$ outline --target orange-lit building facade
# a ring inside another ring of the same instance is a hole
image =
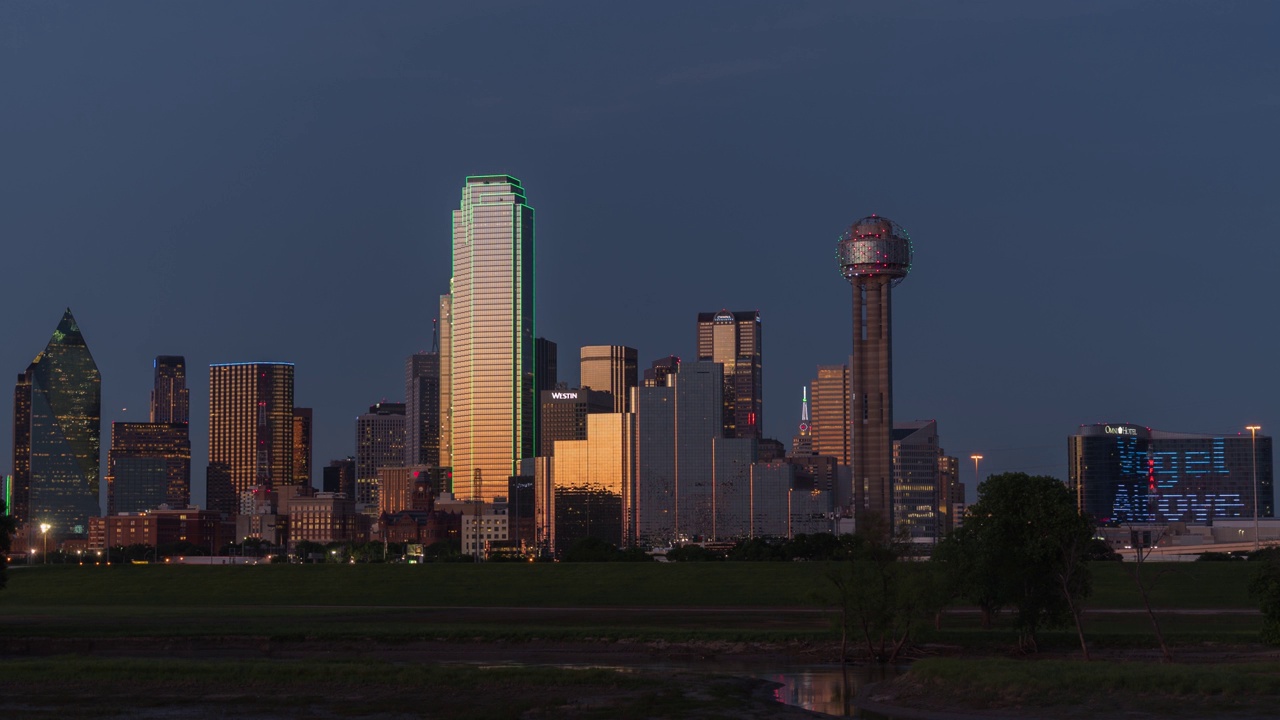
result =
[[[207,504],[209,509],[230,514],[235,512],[239,494],[256,486],[272,487],[294,483],[294,366],[290,363],[234,363],[211,365],[209,381],[209,467],[207,477]]]
[[[450,401],[451,459],[454,492],[459,498],[491,500],[506,494],[508,478],[519,473],[519,460],[535,456],[534,257],[534,215],[518,179],[505,175],[467,177],[460,208],[453,213],[451,315],[448,329]]]

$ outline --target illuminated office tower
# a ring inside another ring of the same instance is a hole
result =
[[[206,492],[208,509],[229,514],[237,513],[239,494],[258,486],[272,487],[294,483],[294,367],[292,363],[263,362],[216,364],[210,365],[209,386],[209,461]]]
[[[1145,426],[1126,423],[1083,425],[1068,440],[1068,487],[1076,497],[1079,510],[1102,525],[1181,522],[1201,524],[1255,517],[1274,518],[1273,454],[1272,437],[1260,434],[1239,433],[1206,434],[1159,431]]]
[[[15,387],[14,424],[14,475],[11,513],[19,523],[50,523],[58,536],[87,534],[88,519],[99,515],[100,412],[101,376],[71,312],[68,308],[44,350],[35,357]]]
[[[358,506],[372,507],[378,505],[378,470],[385,467],[404,467],[406,426],[405,403],[380,402],[369,407],[368,412],[359,416],[356,423],[356,476],[355,499]]]
[[[628,413],[606,413],[586,414],[587,428],[584,439],[556,441],[553,462],[554,521],[550,530],[551,543],[557,553],[562,553],[577,541],[591,537],[619,546],[632,544],[632,529],[627,521],[629,514],[624,509],[630,502],[629,492],[633,486],[633,479],[636,438],[633,426],[635,415]]]
[[[191,455],[188,425],[179,423],[147,423],[113,422],[108,460],[107,483],[108,489],[107,514],[154,510],[164,503],[172,508],[186,508],[190,502],[190,469]]]
[[[405,445],[404,466],[428,465],[435,466],[439,463],[441,440],[440,425],[441,357],[438,352],[418,352],[406,360]]]
[[[313,408],[293,408],[293,485],[311,488],[313,483],[312,472],[313,440]]]
[[[518,179],[505,175],[467,177],[460,208],[453,212],[450,347],[451,446],[454,493],[461,500],[478,499],[488,501],[507,494],[509,476],[519,475],[521,459],[534,457],[535,393],[534,332],[534,210],[528,205]]]
[[[630,412],[630,389],[637,386],[637,350],[624,346],[600,345],[582,346],[580,353],[580,386],[611,393],[613,397],[613,412]]]
[[[186,385],[186,375],[185,358],[181,356],[157,356],[153,362],[154,374],[154,386],[151,394],[150,409],[150,423],[189,424],[189,390]]]
[[[717,313],[698,313],[697,344],[699,361],[720,363],[724,367],[723,418],[724,436],[728,438],[760,438],[762,423],[762,335],[759,311],[732,312],[722,309]]]
[[[452,468],[452,294],[440,295],[439,311],[440,315],[439,342],[439,451],[438,465],[442,468]]]
[[[962,516],[965,505],[965,486],[960,480],[960,466],[959,457],[942,454],[939,461],[939,476],[940,498],[939,511],[942,518],[940,532],[944,536],[958,527],[958,519]]]
[[[893,430],[894,500],[894,526],[900,534],[904,533],[914,541],[937,541],[944,532],[943,518],[939,512],[946,499],[949,487],[945,487],[941,463],[943,452],[939,445],[936,420],[896,423]]]
[[[543,424],[540,434],[542,444],[539,450],[539,456],[554,456],[556,441],[585,440],[588,436],[588,414],[612,413],[614,404],[611,394],[586,388],[569,388],[562,385],[556,389],[541,391],[540,396],[540,414]]]
[[[679,372],[680,358],[673,355],[652,362],[650,367],[644,371],[642,383],[643,387],[665,387],[667,384],[666,377]]]
[[[186,508],[190,502],[190,481],[191,455],[189,431],[189,391],[186,385],[185,357],[180,356],[157,356],[153,362],[154,385],[150,395],[150,423],[112,422],[107,475],[107,514],[153,510],[165,503],[172,508]]]
[[[850,465],[850,427],[849,418],[850,402],[848,365],[827,365],[818,367],[817,377],[811,384],[811,445],[813,454],[834,457],[840,465]]]
[[[854,511],[856,520],[883,523],[882,534],[893,536],[892,387],[892,343],[891,292],[909,273],[913,258],[911,239],[900,226],[888,219],[872,215],[854,222],[837,242],[837,261],[842,275],[852,286],[852,349],[850,377],[851,460],[854,491]]]

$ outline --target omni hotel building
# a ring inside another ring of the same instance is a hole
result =
[[[1249,433],[1221,435],[1163,432],[1135,424],[1086,424],[1068,438],[1069,487],[1075,495],[1079,509],[1103,525],[1151,522],[1211,523],[1219,519],[1254,518],[1255,466],[1258,517],[1274,517],[1274,506],[1271,437],[1258,434],[1255,441]]]

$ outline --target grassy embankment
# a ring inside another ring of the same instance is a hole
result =
[[[4,662],[5,686],[22,690],[0,696],[0,712],[9,717],[62,719],[82,717],[341,717],[382,718],[425,717],[482,719],[545,717],[581,719],[675,717],[735,718],[772,716],[778,709],[753,691],[755,683],[733,678],[635,674],[602,669],[576,669],[537,667],[487,667],[412,663],[266,660],[108,659],[62,657]]]
[[[391,639],[438,638],[543,639],[630,638],[753,640],[830,639],[830,620],[822,611],[828,565],[817,563],[561,564],[536,564],[168,566],[56,566],[15,569],[7,589],[0,592],[0,637],[47,636],[76,637],[220,635],[333,638],[368,637]],[[1253,568],[1244,562],[1147,565],[1148,574],[1160,573],[1151,597],[1156,608],[1165,612],[1218,608],[1248,610],[1256,607],[1245,590]],[[1166,614],[1162,623],[1173,642],[1254,640],[1260,621],[1255,614],[1193,615]],[[1142,606],[1132,580],[1118,563],[1095,564],[1095,589],[1089,608],[1137,611]],[[1086,625],[1092,639],[1102,644],[1148,644],[1149,626],[1141,612],[1093,614]],[[980,646],[1007,642],[1007,631],[979,631],[974,615],[947,616],[943,632],[922,632],[921,640]],[[1074,642],[1070,631],[1060,633],[1066,645]],[[1058,635],[1049,632],[1046,641],[1056,645]],[[484,610],[514,607],[520,611]]]
[[[1163,664],[1147,662],[1084,662],[1055,660],[1034,661],[1007,659],[932,659],[916,662],[906,676],[876,690],[878,696],[896,704],[979,714],[1069,718],[1118,717],[1134,714],[1144,717],[1219,717],[1229,713],[1271,718],[1280,699],[1280,663]]]

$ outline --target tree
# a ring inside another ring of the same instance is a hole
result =
[[[1269,644],[1280,644],[1280,561],[1272,557],[1261,564],[1252,577],[1249,588],[1250,594],[1260,601],[1260,609],[1263,615],[1262,640]]]
[[[1081,603],[1091,591],[1090,577],[1085,563],[1094,524],[1078,512],[1070,492],[1062,482],[1049,476],[1030,476],[1023,473],[1008,473],[990,477],[978,487],[978,500],[969,510],[963,526],[947,536],[938,548],[937,561],[945,565],[944,575],[951,581],[953,593],[979,605],[984,613],[984,626],[1001,607],[1015,607],[1020,647],[1034,652],[1039,628],[1074,622],[1086,659],[1088,654],[1081,623]]]
[[[836,622],[841,634],[841,664],[846,662],[848,644],[851,636],[860,636],[869,656],[880,663],[892,664],[896,661],[913,634],[939,607],[939,596],[935,589],[934,575],[925,565],[902,561],[903,544],[886,540],[884,533],[870,530],[844,542],[848,554],[845,561],[828,572],[830,600],[837,610]]]
[[[16,523],[13,517],[7,513],[7,509],[4,500],[0,498],[0,589],[4,588],[7,582],[7,560],[11,547],[12,536],[16,533]]]
[[[1135,563],[1126,565],[1137,586],[1146,613],[1162,652],[1162,662],[1173,662],[1172,652],[1166,642],[1150,601],[1150,587],[1158,577],[1152,578],[1143,574],[1144,561],[1152,553],[1162,540],[1167,528],[1158,528],[1154,531],[1145,529],[1136,529],[1130,524],[1131,545],[1134,550]]]

